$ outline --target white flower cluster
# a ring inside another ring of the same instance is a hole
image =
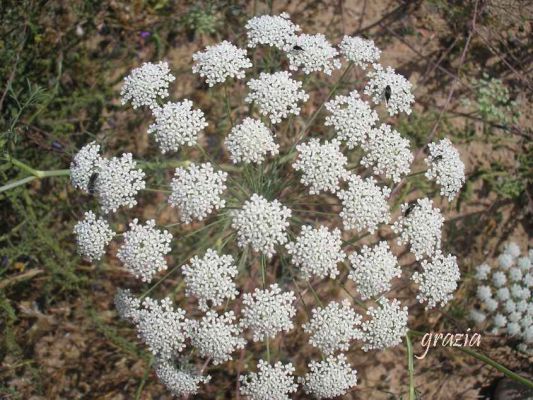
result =
[[[185,145],[192,146],[196,143],[199,133],[208,125],[202,111],[198,109],[192,109],[193,104],[192,101],[186,99],[181,102],[169,102],[159,108],[153,109],[153,114],[155,118],[155,122],[148,127],[148,134],[154,134],[155,140],[163,154],[170,151],[178,151],[181,146]]]
[[[210,376],[203,376],[189,371],[176,369],[172,361],[164,360],[158,360],[155,366],[155,371],[158,378],[163,385],[175,396],[188,396],[196,394],[199,390],[199,384],[204,383],[204,384],[210,381]]]
[[[347,391],[356,386],[357,382],[357,374],[356,370],[352,369],[348,363],[345,356],[341,354],[337,356],[330,356],[325,360],[320,362],[312,361],[309,365],[310,372],[298,380],[302,385],[305,392],[319,399],[327,399],[345,395]]]
[[[101,161],[100,150],[100,146],[94,142],[91,142],[80,149],[73,159],[70,166],[70,176],[72,185],[76,188],[81,190],[86,193],[89,191],[89,184],[93,175],[98,173],[98,168]]]
[[[354,90],[347,96],[339,95],[325,104],[325,107],[331,115],[327,116],[325,120],[325,126],[333,126],[338,139],[346,142],[349,149],[356,147],[365,143],[370,132],[373,127],[378,120],[378,115],[376,111],[372,110],[368,103],[362,100],[358,92]]]
[[[470,318],[477,324],[486,324],[494,334],[504,334],[521,340],[518,349],[533,355],[533,248],[526,255],[520,256],[520,247],[515,243],[506,243],[504,250],[498,257],[498,266],[492,269],[486,262],[477,267],[475,277],[478,283],[477,296],[480,301],[480,309],[471,309]]]
[[[147,345],[149,349],[158,359],[169,360],[185,348],[185,342],[188,336],[187,331],[188,323],[185,317],[185,311],[179,308],[174,309],[170,298],[164,298],[159,302],[156,300],[148,297],[143,300],[142,304],[142,308],[138,311],[136,324],[139,338]]]
[[[295,266],[300,267],[303,279],[308,279],[313,276],[317,276],[321,278],[328,276],[333,279],[339,274],[337,264],[341,262],[345,259],[346,255],[341,249],[342,243],[340,229],[335,229],[330,232],[324,225],[314,229],[311,225],[304,225],[300,234],[295,241],[286,245],[287,252],[292,256],[292,262]]]
[[[385,102],[387,110],[391,116],[403,112],[407,114],[411,114],[411,105],[414,101],[414,97],[412,93],[412,85],[405,77],[396,73],[390,66],[385,69],[379,64],[373,64],[374,71],[368,73],[369,80],[363,92],[370,96],[375,104]],[[390,99],[386,99],[385,91],[388,86],[390,89]]]
[[[208,311],[204,317],[199,321],[189,321],[189,335],[192,344],[198,351],[202,357],[208,357],[212,359],[214,366],[231,359],[231,353],[238,349],[244,348],[246,342],[241,336],[241,328],[234,322],[236,318],[232,310],[223,314],[218,314],[213,311]]]
[[[251,294],[246,292],[243,296],[243,303],[244,307],[242,311],[241,327],[248,328],[252,331],[254,341],[259,341],[268,338],[272,338],[282,331],[287,332],[293,328],[293,324],[292,319],[297,312],[293,304],[296,299],[292,291],[282,292],[277,284],[272,284],[268,290],[257,289]]]
[[[357,175],[351,174],[348,179],[348,189],[339,191],[337,195],[342,202],[343,207],[340,216],[342,218],[345,229],[356,229],[360,231],[367,230],[372,233],[376,231],[379,224],[388,223],[390,219],[390,213],[387,198],[390,194],[390,189],[387,187],[379,187],[374,178],[371,177],[364,179]]]
[[[272,123],[279,123],[282,119],[291,115],[298,115],[300,112],[299,101],[306,101],[310,97],[302,90],[302,82],[294,80],[287,71],[272,73],[261,73],[258,79],[251,79],[247,84],[250,91],[245,99],[247,103],[255,103],[258,107],[261,114],[268,117]]]
[[[342,303],[336,302],[330,302],[325,308],[316,308],[312,310],[312,316],[309,322],[303,325],[304,331],[310,335],[309,342],[326,355],[332,354],[338,351],[348,351],[351,341],[362,337],[360,330],[358,328],[361,322],[361,316],[357,314],[351,306],[349,301],[345,299]]]
[[[116,309],[119,316],[122,320],[128,321],[136,323],[138,320],[139,315],[139,311],[141,308],[141,301],[136,297],[132,294],[130,289],[121,289],[119,288],[114,298],[114,304]]]
[[[227,173],[223,171],[215,171],[210,163],[205,163],[198,165],[192,163],[186,168],[176,168],[174,176],[171,183],[172,192],[168,200],[170,205],[179,209],[181,220],[186,223],[196,220],[200,221],[206,218],[215,209],[219,209],[225,207],[225,202],[221,197],[222,193],[227,189],[225,182],[227,178]]]
[[[135,219],[129,224],[130,230],[124,233],[124,242],[118,251],[117,256],[127,269],[137,278],[145,282],[151,281],[157,272],[167,269],[167,264],[164,256],[170,252],[170,243],[172,236],[167,230],[160,231],[155,228],[155,220],[148,220],[144,226],[137,223],[139,219]]]
[[[222,83],[228,78],[242,79],[245,75],[244,69],[252,67],[252,63],[248,58],[245,50],[239,48],[227,41],[224,41],[216,45],[207,47],[204,51],[193,54],[193,59],[195,63],[192,68],[193,72],[198,74],[202,77],[206,78],[207,83],[211,87],[218,83]]]
[[[368,64],[376,63],[379,59],[382,51],[377,48],[372,40],[359,37],[353,37],[345,36],[339,46],[340,51],[347,60],[364,69],[366,69]]]
[[[365,351],[376,349],[382,349],[395,346],[401,342],[407,331],[407,322],[408,314],[407,307],[401,308],[401,304],[397,299],[389,300],[383,297],[378,300],[379,305],[376,307],[369,307],[366,314],[371,318],[361,324],[361,328],[363,332],[363,336],[364,344],[362,348]]]
[[[453,294],[457,288],[457,283],[460,278],[460,273],[455,256],[449,255],[445,257],[439,249],[432,258],[431,261],[423,260],[421,264],[422,272],[415,272],[412,277],[413,281],[419,285],[419,291],[416,298],[422,303],[427,303],[426,309],[433,308],[439,304],[443,306],[453,298]]]
[[[157,64],[150,63],[148,62],[137,68],[133,69],[131,73],[124,79],[124,83],[121,90],[122,104],[124,105],[131,101],[134,110],[139,107],[146,106],[153,109],[158,107],[157,98],[165,99],[169,94],[168,90],[170,82],[174,82],[175,78],[171,73],[167,62],[160,62]]]
[[[417,260],[421,260],[422,258],[431,256],[441,247],[441,233],[444,220],[439,209],[433,207],[433,203],[430,199],[422,198],[411,204],[404,203],[401,207],[402,215],[392,226],[393,231],[400,235],[398,239],[399,244],[409,243],[411,252],[413,252]]]
[[[250,19],[245,26],[248,40],[248,47],[254,48],[258,45],[266,45],[275,47],[281,50],[296,40],[296,32],[300,31],[300,27],[292,22],[287,13],[283,13],[277,16],[268,16],[270,15],[257,16]]]
[[[262,163],[269,152],[272,156],[279,154],[279,147],[275,142],[272,133],[261,121],[247,117],[238,125],[232,128],[231,132],[225,140],[225,144],[230,153],[230,157],[234,163],[243,162],[247,164],[252,163]]]
[[[425,176],[430,180],[435,180],[437,184],[441,186],[440,192],[442,196],[446,196],[451,201],[456,197],[465,182],[465,178],[464,165],[460,158],[459,153],[447,137],[439,142],[431,143],[428,145],[430,156],[424,160],[428,166]]]
[[[296,40],[285,48],[289,62],[289,70],[297,70],[300,66],[304,73],[308,74],[321,71],[330,76],[334,69],[338,69],[341,65],[339,60],[337,59],[338,51],[331,45],[323,34],[310,35],[306,34],[302,34],[296,38]]]
[[[335,140],[321,144],[318,139],[312,138],[306,143],[299,144],[296,148],[299,153],[298,158],[293,164],[293,168],[302,173],[301,182],[305,185],[309,187],[310,194],[318,194],[322,191],[327,191],[335,193],[339,188],[340,182],[348,177],[348,172],[346,169],[347,159],[339,149],[340,143]]]
[[[355,282],[362,299],[366,300],[391,290],[391,280],[395,277],[400,277],[402,272],[399,265],[396,257],[391,251],[389,245],[386,241],[381,241],[372,247],[364,245],[359,253],[353,253],[348,257],[353,268],[347,276]]]
[[[275,245],[284,245],[287,241],[286,229],[289,225],[288,219],[291,215],[291,210],[282,205],[278,200],[270,202],[260,195],[254,194],[243,204],[242,209],[234,211],[232,214],[233,219],[232,226],[237,232],[238,244],[241,248],[250,245],[254,251],[266,254],[270,259],[275,253]]]
[[[76,236],[77,245],[79,253],[91,261],[95,261],[100,260],[105,253],[105,248],[116,234],[111,229],[107,221],[102,218],[96,218],[95,214],[91,211],[87,211],[84,216],[84,219],[76,224],[74,228],[74,232]]]
[[[187,295],[192,295],[198,298],[199,302],[199,308],[204,311],[208,310],[208,300],[214,306],[220,306],[224,300],[234,300],[238,292],[236,288],[234,279],[238,272],[237,268],[234,264],[234,260],[232,256],[228,255],[219,256],[213,249],[208,249],[204,257],[200,258],[196,256],[190,260],[190,265],[185,265],[181,267],[186,285],[186,291]]]
[[[378,128],[372,129],[368,135],[368,139],[362,146],[366,153],[362,159],[361,164],[367,167],[373,167],[375,174],[381,174],[397,183],[402,177],[410,172],[410,166],[414,158],[410,150],[409,140],[401,137],[400,133],[393,129],[388,124],[383,124]]]
[[[111,211],[116,212],[119,207],[123,206],[131,208],[137,204],[135,197],[139,191],[145,188],[145,175],[143,171],[136,168],[136,163],[133,159],[131,153],[124,153],[120,158],[114,157],[110,159],[101,159],[98,168],[98,174],[95,184],[95,191],[101,205],[103,213],[107,213]]]
[[[261,359],[257,365],[258,372],[252,372],[245,376],[241,376],[240,380],[242,384],[241,389],[241,394],[247,396],[252,400],[290,400],[289,394],[296,392],[297,388],[293,374],[295,370],[291,363],[285,364],[278,362],[272,366]]]

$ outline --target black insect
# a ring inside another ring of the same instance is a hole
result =
[[[301,51],[305,50],[300,46],[298,45],[294,45],[293,48],[293,50],[297,51]]]
[[[404,216],[407,217],[409,216],[412,211],[413,211],[417,204],[414,202],[410,203],[409,204],[404,212]]]
[[[63,150],[63,146],[60,142],[56,141],[53,141],[51,145],[52,149],[55,151],[62,152]]]
[[[443,159],[443,156],[442,155],[438,155],[432,158],[433,163],[434,162],[437,162]]]
[[[96,181],[98,177],[98,173],[94,172],[90,177],[88,184],[88,192],[91,196],[92,195],[95,193],[95,187]]]
[[[387,85],[384,90],[384,96],[387,103],[389,102],[392,92],[390,85]]]

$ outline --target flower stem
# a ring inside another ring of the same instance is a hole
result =
[[[13,165],[17,167],[21,170],[29,173],[31,176],[7,183],[7,184],[0,187],[0,193],[28,183],[36,179],[40,179],[49,177],[62,176],[70,176],[70,169],[54,170],[48,170],[44,171],[35,169],[22,162],[11,157],[8,157],[8,159]]]
[[[407,332],[406,336],[405,334],[407,349],[408,368],[409,380],[409,389],[408,400],[416,400],[416,397],[414,381],[414,364],[413,347],[412,342],[410,336],[410,332]]]

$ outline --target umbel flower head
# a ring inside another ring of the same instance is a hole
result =
[[[389,300],[383,297],[378,300],[378,306],[368,308],[367,315],[371,318],[363,322],[361,326],[363,333],[363,341],[365,342],[362,348],[365,351],[376,349],[382,349],[395,346],[401,342],[407,331],[407,318],[408,316],[407,307],[402,308],[400,303],[397,299]]]
[[[331,115],[326,117],[325,122],[325,126],[333,126],[338,139],[345,142],[350,150],[366,143],[369,134],[378,119],[378,115],[376,111],[372,110],[368,103],[362,100],[357,91],[351,91],[348,96],[339,95],[325,104],[325,107]]]
[[[207,126],[203,111],[197,109],[193,109],[193,103],[186,99],[180,102],[168,102],[161,107],[153,110],[155,121],[148,129],[148,133],[154,135],[155,140],[163,154],[170,151],[178,151],[180,147],[185,145],[192,146],[197,142],[199,133]]]
[[[156,361],[155,369],[156,375],[162,384],[175,396],[188,396],[198,393],[200,384],[209,382],[211,377],[209,375],[203,376],[192,371],[183,370],[176,368],[173,361],[162,359]]]
[[[441,195],[446,196],[451,201],[458,193],[464,184],[465,180],[464,164],[461,160],[458,152],[447,137],[439,142],[430,143],[428,146],[429,150],[429,157],[425,159],[428,166],[425,176],[430,180],[435,180],[437,184],[441,187],[440,191]]]
[[[365,245],[359,253],[352,253],[349,258],[352,268],[348,277],[355,282],[362,299],[365,300],[389,291],[391,288],[391,280],[395,277],[401,277],[401,270],[398,264],[398,260],[391,251],[388,243],[384,241],[380,241],[377,245],[370,247]]]
[[[414,101],[414,97],[412,93],[412,85],[406,78],[401,75],[396,73],[390,66],[385,69],[379,64],[373,64],[373,70],[368,73],[370,79],[365,88],[364,93],[371,97],[373,101],[376,105],[385,101],[388,112],[392,116],[402,112],[409,114],[411,113],[411,105]],[[387,85],[390,89],[390,98],[386,101],[385,92]]]
[[[272,123],[279,123],[282,119],[286,118],[290,115],[298,115],[300,112],[299,101],[306,101],[310,97],[302,90],[302,82],[294,80],[287,71],[282,71],[271,74],[267,73],[261,73],[258,79],[251,79],[247,84],[250,91],[245,99],[246,102],[256,104],[261,114],[268,117]]]
[[[279,153],[279,146],[275,143],[272,132],[261,121],[247,117],[238,125],[232,128],[231,132],[225,140],[226,147],[230,153],[230,157],[234,163],[242,162],[246,164],[253,163],[262,163],[269,152],[273,157]]]
[[[240,379],[242,384],[241,389],[241,394],[247,396],[252,400],[290,400],[289,394],[297,391],[297,385],[294,381],[293,374],[295,370],[291,363],[285,364],[278,362],[272,366],[261,359],[257,365],[258,372],[252,372],[245,376],[241,376]]]
[[[246,50],[240,49],[226,40],[216,45],[209,46],[202,52],[198,52],[193,55],[193,59],[195,63],[192,68],[193,72],[198,74],[206,79],[207,83],[211,87],[218,83],[222,83],[228,78],[233,78],[240,79],[244,78],[245,74],[244,70],[251,67],[252,65],[246,54]]]
[[[87,194],[89,190],[89,184],[92,178],[94,179],[99,170],[99,166],[102,159],[100,155],[100,146],[94,142],[91,142],[81,148],[75,156],[70,166],[70,176],[72,185],[76,188],[81,190]]]
[[[301,30],[299,26],[293,23],[286,12],[276,16],[267,15],[252,17],[245,26],[248,42],[248,47],[256,47],[259,45],[266,45],[275,47],[281,50],[295,41],[297,32]]]
[[[232,227],[237,231],[238,243],[241,248],[250,245],[254,251],[262,253],[270,257],[275,253],[275,245],[284,245],[287,241],[287,235],[286,230],[289,225],[288,219],[291,215],[291,211],[277,200],[269,202],[261,196],[253,194],[251,198],[244,203],[241,209],[232,213],[233,220]]]
[[[310,343],[326,355],[331,354],[337,351],[347,351],[352,340],[361,338],[361,333],[358,327],[361,322],[361,316],[356,314],[349,301],[345,299],[341,303],[335,302],[331,302],[325,307],[320,309],[316,308],[312,310],[312,317],[309,322],[303,325],[304,331],[310,335]]]
[[[338,52],[328,41],[323,34],[310,35],[306,34],[302,34],[296,38],[293,42],[287,45],[285,49],[289,60],[289,69],[294,71],[301,67],[305,74],[309,74],[313,72],[323,72],[329,76],[334,69],[340,68],[340,63],[337,58]]]
[[[84,219],[76,224],[74,228],[79,253],[91,261],[95,261],[100,260],[105,253],[106,247],[116,234],[111,229],[107,221],[102,218],[96,218],[95,214],[91,211],[85,213]]]
[[[356,386],[357,382],[357,372],[347,363],[346,356],[342,354],[335,356],[330,356],[325,360],[320,362],[312,361],[309,365],[310,372],[306,374],[303,378],[299,378],[299,382],[303,385],[303,388],[306,393],[310,394],[319,399],[327,399],[345,395],[347,391]]]
[[[116,309],[119,316],[122,320],[128,321],[136,323],[138,321],[139,313],[141,306],[141,301],[136,297],[132,293],[130,289],[121,289],[119,288],[114,298],[114,304]]]
[[[238,293],[234,280],[238,272],[237,268],[234,264],[234,260],[232,256],[228,255],[219,256],[213,249],[208,249],[204,257],[200,259],[197,255],[190,260],[190,265],[183,265],[182,270],[186,285],[186,294],[197,297],[199,301],[199,308],[203,311],[208,311],[208,301],[214,306],[218,306],[222,304],[224,300],[230,300],[234,299]]]
[[[118,251],[117,256],[127,269],[136,277],[146,282],[151,281],[154,275],[158,272],[167,269],[167,264],[164,256],[170,252],[170,243],[172,236],[167,230],[160,231],[155,228],[155,220],[148,220],[144,226],[137,223],[139,219],[135,219],[129,224],[130,230],[124,233],[124,242]]]
[[[381,51],[377,48],[372,40],[359,37],[353,37],[345,36],[339,46],[340,51],[345,58],[356,65],[364,69],[370,64],[376,63],[380,59]]]
[[[308,279],[312,276],[317,276],[321,278],[328,276],[333,279],[339,274],[337,264],[343,261],[346,255],[341,249],[341,233],[339,229],[335,229],[330,232],[326,227],[322,226],[315,228],[309,225],[304,225],[300,234],[294,241],[286,245],[287,251],[292,257],[292,263],[299,267],[304,279]]]
[[[176,168],[174,177],[171,183],[172,192],[168,200],[170,205],[179,209],[180,213],[180,217],[183,222],[189,223],[193,220],[202,220],[207,217],[210,213],[225,206],[225,201],[220,197],[226,189],[227,172],[221,171],[215,172],[210,162],[197,165],[193,163],[187,168]]]
[[[296,299],[292,291],[286,292],[282,292],[280,288],[277,284],[272,284],[268,290],[257,289],[252,293],[245,293],[243,296],[243,306],[241,324],[244,328],[248,328],[253,332],[253,341],[257,341],[267,338],[272,338],[282,331],[287,332],[293,328],[293,323],[292,319],[297,311],[293,305]]]
[[[123,105],[131,102],[134,109],[144,106],[154,109],[158,107],[157,100],[166,98],[169,94],[169,84],[176,79],[171,73],[167,62],[160,62],[157,64],[147,62],[140,67],[135,69],[124,79],[124,83],[121,90],[122,102]]]
[[[301,144],[297,146],[298,158],[293,165],[294,170],[302,172],[301,182],[305,185],[309,187],[310,194],[317,194],[323,191],[335,192],[339,189],[340,181],[348,178],[348,172],[346,168],[347,159],[339,149],[340,143],[335,140],[321,144],[318,139],[312,138],[309,142]]]

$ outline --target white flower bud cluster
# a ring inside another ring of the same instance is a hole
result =
[[[167,269],[167,264],[164,256],[170,252],[170,243],[172,236],[167,230],[160,231],[155,228],[155,220],[148,220],[144,226],[137,223],[139,219],[135,219],[129,224],[130,230],[124,233],[124,242],[118,251],[117,256],[127,269],[137,278],[145,282],[151,281],[157,272]]]
[[[348,351],[351,340],[361,339],[362,335],[358,327],[361,322],[361,317],[351,306],[349,301],[346,299],[341,303],[332,301],[326,307],[313,309],[310,321],[302,326],[305,332],[310,334],[309,342],[323,353],[329,355],[339,351]]]
[[[153,114],[155,118],[155,122],[148,127],[148,134],[153,134],[158,145],[163,154],[171,151],[177,152],[180,147],[185,145],[192,146],[196,143],[200,132],[208,125],[202,111],[198,109],[192,109],[193,104],[192,101],[186,99],[180,102],[168,102],[161,107],[153,110]]]
[[[394,232],[400,235],[398,241],[399,244],[409,243],[411,251],[415,256],[418,261],[425,257],[431,257],[441,246],[441,233],[444,220],[439,209],[433,207],[433,202],[429,199],[423,198],[417,200],[416,204],[409,205],[405,203],[401,206],[402,216],[393,224],[392,228]]]
[[[437,184],[441,186],[440,192],[442,196],[446,196],[451,201],[456,197],[465,182],[465,178],[464,165],[460,158],[459,153],[448,138],[446,138],[438,142],[428,144],[429,152],[429,157],[425,159],[428,169],[425,174],[426,178],[430,180],[434,180]]]
[[[261,114],[268,117],[273,124],[278,123],[290,115],[297,115],[301,112],[297,102],[306,101],[310,97],[302,90],[302,82],[294,80],[287,71],[282,71],[270,74],[262,72],[258,79],[251,79],[247,84],[250,91],[245,99],[247,103],[255,103],[258,107]]]
[[[304,225],[300,234],[295,241],[286,245],[287,252],[292,256],[292,262],[295,266],[299,267],[303,278],[308,279],[313,276],[317,276],[321,278],[328,276],[333,279],[339,274],[337,264],[341,262],[345,259],[346,255],[341,249],[342,243],[340,229],[335,229],[330,232],[324,225],[314,229],[311,225]]]
[[[373,64],[374,70],[368,73],[369,80],[363,92],[372,98],[374,104],[385,103],[388,111],[391,116],[404,112],[409,115],[411,112],[411,105],[414,101],[414,97],[412,93],[412,85],[405,77],[396,73],[390,66],[385,69],[380,64]],[[390,97],[387,101],[385,94],[386,86],[390,87]]]
[[[88,193],[91,177],[98,172],[101,160],[100,151],[100,146],[94,142],[91,142],[80,149],[73,159],[70,166],[70,174],[71,182],[74,187],[83,191],[83,192]]]
[[[118,208],[123,206],[131,208],[137,204],[135,197],[139,191],[145,188],[145,175],[143,171],[136,168],[136,163],[133,159],[131,153],[124,153],[120,158],[116,157],[100,160],[98,168],[98,174],[95,184],[95,191],[104,213],[116,212]]]
[[[169,94],[168,89],[170,83],[176,79],[171,73],[167,62],[160,62],[157,64],[150,63],[148,62],[137,68],[133,69],[131,73],[124,79],[124,83],[121,90],[122,104],[124,105],[131,101],[134,110],[139,107],[146,106],[153,109],[158,107],[157,98],[165,99]]]
[[[379,187],[374,178],[370,177],[364,179],[357,175],[351,174],[348,179],[348,189],[339,191],[337,195],[342,202],[343,207],[340,216],[342,218],[345,229],[356,229],[359,231],[367,230],[372,233],[376,231],[379,224],[384,224],[389,222],[390,218],[390,213],[387,198],[390,194],[390,189],[387,187]]]
[[[362,146],[366,153],[362,159],[361,164],[367,167],[373,167],[374,173],[381,174],[397,183],[406,175],[410,172],[410,166],[414,157],[410,150],[410,145],[409,140],[401,137],[400,133],[390,127],[390,125],[383,124],[378,128],[372,129],[368,135],[368,139]]]
[[[279,147],[275,142],[272,132],[261,121],[247,117],[238,125],[232,128],[231,132],[225,140],[225,144],[230,154],[231,160],[236,163],[242,162],[246,164],[253,163],[261,164],[269,152],[273,156],[278,155],[279,151]]]
[[[275,245],[284,245],[287,241],[287,235],[286,230],[289,225],[288,219],[291,217],[291,210],[284,206],[277,200],[270,202],[263,197],[253,193],[250,199],[243,204],[242,209],[234,211],[232,214],[233,219],[232,226],[237,232],[238,244],[241,248],[250,245],[254,251],[266,254],[270,259],[275,253]]]
[[[198,351],[200,356],[212,359],[214,365],[220,364],[231,359],[231,355],[235,350],[244,348],[246,341],[240,336],[242,331],[238,324],[234,323],[236,318],[232,310],[222,314],[218,314],[213,311],[208,311],[204,317],[199,321],[189,321],[189,335],[192,344]]]
[[[155,371],[158,378],[163,385],[175,396],[190,396],[198,393],[200,383],[204,384],[209,382],[211,378],[209,375],[205,376],[189,371],[177,369],[172,361],[166,360],[158,360],[155,366]]]
[[[268,16],[270,15],[257,16],[250,19],[245,26],[248,40],[248,47],[254,48],[260,45],[266,45],[275,47],[281,50],[296,40],[296,32],[301,30],[299,26],[293,23],[287,13],[283,13],[277,16]]]
[[[347,60],[364,69],[370,64],[376,63],[380,59],[381,51],[375,45],[373,40],[356,37],[345,36],[339,46],[339,48],[342,54]]]
[[[396,257],[391,251],[389,245],[386,241],[381,241],[372,247],[364,245],[359,253],[352,253],[349,257],[352,268],[348,276],[351,279],[356,283],[358,291],[362,299],[366,300],[391,290],[391,280],[395,277],[400,277],[402,272],[399,265]]]
[[[485,324],[493,334],[502,334],[519,339],[520,343],[518,347],[522,351],[533,354],[533,252],[531,248],[526,255],[521,256],[520,246],[513,242],[505,244],[503,252],[499,255],[497,267],[491,268],[488,264],[484,263],[477,267],[475,277],[478,283],[476,296],[479,300],[480,309],[471,309],[470,318],[477,324]]]
[[[213,249],[208,249],[204,257],[200,259],[197,255],[190,260],[190,265],[181,266],[186,286],[186,294],[197,297],[199,301],[199,308],[203,311],[207,311],[209,300],[213,306],[220,306],[224,300],[233,300],[238,293],[234,280],[238,272],[237,268],[234,264],[234,260],[232,256],[228,255],[219,256]]]
[[[371,109],[370,105],[365,101],[361,99],[358,92],[354,90],[347,96],[339,95],[325,104],[326,110],[331,114],[326,117],[324,126],[333,126],[338,139],[342,141],[346,141],[348,148],[352,149],[365,143],[371,130],[378,120],[378,115],[376,111]]]
[[[204,51],[193,54],[193,59],[195,63],[192,68],[192,71],[205,78],[210,88],[218,83],[222,83],[228,78],[244,79],[245,75],[244,69],[252,67],[252,63],[248,58],[245,50],[239,48],[227,41],[224,41],[219,44],[207,47]]]
[[[119,288],[114,298],[114,304],[116,309],[119,316],[122,320],[129,321],[135,323],[138,321],[139,313],[140,308],[141,310],[141,301],[136,297],[132,294],[130,289],[121,289]]]
[[[302,173],[301,182],[305,185],[309,187],[310,194],[318,194],[322,191],[328,191],[334,193],[339,189],[340,182],[348,177],[348,172],[346,169],[347,159],[339,149],[340,144],[337,140],[327,141],[322,145],[317,138],[312,138],[306,143],[299,144],[296,148],[299,153],[298,158],[293,164],[293,168]]]
[[[407,307],[402,308],[400,303],[397,299],[389,300],[383,297],[378,300],[378,307],[368,307],[367,314],[370,319],[362,323],[361,328],[363,332],[363,336],[364,344],[362,348],[365,351],[376,349],[383,349],[400,344],[407,331],[407,322],[408,314]]]
[[[457,284],[460,278],[460,272],[457,263],[456,257],[451,255],[444,256],[439,249],[432,258],[431,261],[425,260],[421,261],[422,272],[415,272],[412,277],[412,280],[419,285],[419,291],[416,298],[422,303],[427,303],[426,309],[432,308],[438,305],[444,306],[453,298],[453,294],[457,288]]]
[[[321,71],[330,76],[333,70],[340,68],[341,64],[337,58],[338,52],[329,42],[323,34],[307,35],[309,34],[302,34],[292,43],[287,45],[285,49],[289,62],[289,70],[297,70],[300,66],[304,73],[308,74]]]
[[[168,200],[170,205],[179,209],[180,213],[180,218],[184,223],[189,223],[195,220],[201,221],[216,209],[224,208],[226,202],[220,197],[226,189],[227,172],[221,171],[215,172],[210,162],[197,165],[193,163],[186,168],[176,168],[174,176],[171,183],[172,192]]]
[[[274,338],[279,332],[283,331],[287,332],[293,328],[292,318],[296,315],[296,310],[293,304],[296,299],[292,291],[282,292],[280,288],[277,284],[272,284],[268,290],[257,289],[251,294],[246,292],[243,296],[243,303],[244,307],[242,311],[241,326],[244,328],[249,328],[252,332],[254,341],[259,341],[268,338]]]
[[[305,392],[313,396],[318,399],[329,399],[344,395],[352,388],[356,386],[357,382],[357,371],[351,368],[343,354],[336,356],[330,356],[325,360],[320,362],[312,361],[308,366],[310,370],[303,378],[299,378],[299,383],[301,383]]]
[[[258,372],[252,372],[245,376],[241,376],[240,380],[242,384],[241,389],[241,394],[250,398],[250,400],[290,400],[289,394],[296,392],[297,388],[293,374],[295,370],[291,363],[285,364],[278,362],[272,366],[264,360],[260,360],[257,366]]]
[[[174,309],[170,298],[165,298],[159,301],[148,297],[142,301],[142,307],[138,312],[136,324],[139,338],[147,345],[149,349],[158,359],[167,360],[171,359],[185,348],[185,342],[188,336],[187,331],[188,323],[185,317],[185,311],[179,308]]]
[[[74,228],[74,233],[76,237],[78,252],[92,262],[95,261],[100,260],[105,253],[106,247],[116,234],[111,229],[107,221],[100,217],[96,218],[95,214],[91,211],[87,211],[84,216],[84,219],[76,224]]]

